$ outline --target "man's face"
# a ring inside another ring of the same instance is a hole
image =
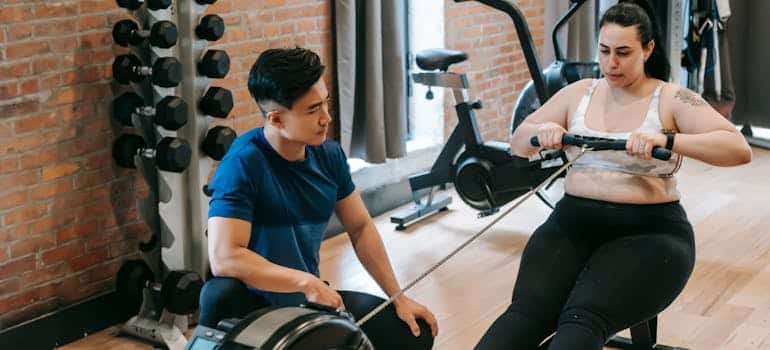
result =
[[[269,118],[271,123],[281,131],[282,136],[291,141],[311,145],[319,145],[325,141],[332,119],[329,113],[329,103],[330,97],[325,82],[321,78],[302,96],[295,101],[291,109],[280,108],[280,111],[276,118]]]

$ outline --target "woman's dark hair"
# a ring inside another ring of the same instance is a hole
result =
[[[302,47],[289,48],[269,49],[260,54],[250,71],[248,81],[248,90],[257,103],[262,113],[266,116],[266,112],[262,104],[268,101],[273,101],[291,110],[294,102],[308,91],[321,77],[325,68],[321,63],[319,56],[315,53]]]
[[[665,81],[669,80],[670,72],[670,64],[666,55],[660,33],[660,28],[656,20],[654,11],[648,0],[620,0],[619,3],[608,9],[603,15],[600,21],[600,28],[609,23],[617,24],[623,27],[636,26],[641,44],[644,48],[651,40],[655,40],[655,46],[652,53],[645,63],[645,73],[649,76]]]

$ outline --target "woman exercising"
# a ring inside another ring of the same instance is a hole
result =
[[[554,334],[548,349],[599,350],[614,333],[651,318],[671,304],[684,287],[693,269],[695,254],[693,230],[680,203],[674,175],[685,156],[718,166],[734,166],[751,162],[752,150],[733,125],[723,118],[698,95],[687,89],[668,82],[670,67],[662,49],[653,12],[647,1],[622,1],[605,12],[600,21],[599,62],[604,79],[578,81],[562,89],[515,130],[511,142],[512,152],[524,158],[540,149],[530,145],[530,137],[537,136],[543,149],[562,149],[562,135],[567,132],[584,136],[627,140],[626,151],[588,152],[574,162],[565,179],[565,195],[547,220],[533,233],[524,250],[510,305],[490,327],[477,345],[477,349],[536,349],[549,335]],[[650,156],[654,146],[671,149],[674,155],[668,162],[654,159]],[[573,158],[577,150],[570,146],[567,150]]]

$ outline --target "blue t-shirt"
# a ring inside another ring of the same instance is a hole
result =
[[[217,168],[209,189],[213,191],[210,202],[209,217],[222,217],[242,219],[251,222],[251,235],[248,248],[275,264],[307,272],[319,276],[319,252],[324,233],[337,201],[346,197],[354,191],[354,186],[344,152],[336,142],[327,141],[318,146],[306,146],[306,158],[301,161],[289,161],[281,157],[267,141],[262,128],[256,128],[242,135],[235,140]],[[254,290],[275,305],[297,305],[306,302],[303,293],[276,293]]]

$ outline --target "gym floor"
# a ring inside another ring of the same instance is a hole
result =
[[[695,270],[683,293],[660,317],[659,339],[662,344],[693,349],[770,349],[770,269],[770,212],[767,208],[770,191],[770,151],[754,148],[754,161],[746,166],[734,168],[718,168],[687,159],[678,178],[683,204],[696,231],[697,257]],[[476,241],[416,286],[407,294],[430,307],[439,320],[440,334],[436,341],[435,349],[471,349],[488,326],[507,305],[517,270],[520,255],[529,235],[548,215],[549,209],[535,198],[531,198]],[[422,273],[494,218],[476,219],[476,212],[454,197],[451,209],[401,231],[395,231],[387,213],[375,218],[400,281],[404,285]],[[346,235],[339,235],[324,242],[321,252],[321,276],[338,289],[353,289],[383,295],[357,261]],[[110,328],[59,349],[150,349],[149,345],[128,338],[114,337],[115,328]]]

